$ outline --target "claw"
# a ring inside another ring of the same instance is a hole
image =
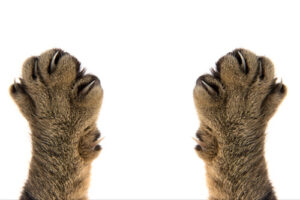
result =
[[[99,143],[106,137],[102,137],[98,139],[97,142]]]
[[[17,84],[16,80],[14,78],[13,89],[14,94],[17,90],[18,85]]]
[[[17,85],[16,79],[14,79],[14,87],[18,86]]]
[[[283,80],[282,82],[282,77],[280,80],[280,84],[279,82],[280,86],[282,86]]]
[[[202,145],[200,141],[193,137],[193,138],[196,142],[197,144],[195,148],[195,150],[199,151],[203,151]]]
[[[281,80],[279,84],[278,85],[279,91],[282,92],[283,92],[283,86],[282,77]]]
[[[24,80],[21,78],[19,78],[19,81],[21,85],[25,85]]]
[[[191,138],[196,141],[196,143],[200,145],[200,141],[194,137]]]
[[[18,80],[14,79],[14,82],[12,88],[12,92],[14,93],[18,91],[16,90],[21,91],[23,91],[24,87],[23,89],[22,80],[21,78],[19,82]]]
[[[262,79],[263,79],[264,76],[262,64],[260,60],[258,60],[259,64],[258,62],[258,68],[259,78]]]
[[[82,91],[80,91],[81,94],[86,95],[94,85],[96,81],[97,80],[94,80],[91,82],[82,89]]]
[[[274,86],[276,84],[277,80],[277,78],[274,78],[272,81],[272,85]]]
[[[206,81],[201,80],[202,85],[206,90],[207,88],[207,91],[211,94],[216,94],[216,92],[210,85],[205,82]]]
[[[52,58],[51,63],[49,67],[49,73],[55,72],[54,71],[56,68],[56,59],[60,52],[61,51],[57,51]]]
[[[213,76],[219,80],[220,80],[220,72],[215,70],[212,68],[211,67],[211,72]]]
[[[34,64],[34,66],[32,74],[32,78],[35,79],[37,78],[38,65],[38,61],[39,60],[35,59]]]
[[[241,62],[241,67],[243,71],[243,72],[247,73],[247,67],[246,62],[242,54],[238,51],[237,52],[240,58],[242,63]]]

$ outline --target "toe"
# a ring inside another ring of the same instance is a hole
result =
[[[216,138],[211,135],[203,131],[198,130],[197,135],[196,133],[197,139],[194,140],[198,143],[197,144],[195,148],[196,152],[200,158],[205,159],[203,160],[209,161],[213,159],[217,154],[218,150],[218,144]]]
[[[38,72],[39,74],[38,62],[38,58],[36,57],[31,57],[27,59],[26,60],[23,65],[22,70],[22,75],[24,82],[27,86],[31,86],[35,85],[39,81],[39,77]]]
[[[100,81],[96,76],[92,75],[85,75],[77,80],[73,87],[72,94],[73,98],[77,100],[78,103],[83,104],[86,106],[91,107],[99,107],[101,104],[103,95],[103,91],[101,86]]]
[[[80,67],[80,62],[74,57],[65,52],[60,49],[52,49],[47,51],[40,55],[38,62],[38,64],[41,74],[42,78],[45,80],[46,84],[51,86],[56,85],[61,85],[70,86],[74,81],[75,80]]]
[[[219,71],[221,79],[227,87],[238,87],[242,86],[244,87],[250,84],[253,80],[257,72],[258,61],[257,60],[257,56],[253,53],[247,50],[243,49],[237,49],[232,52],[221,58],[217,63],[217,68]]]
[[[276,83],[278,84],[273,85],[271,90],[262,103],[261,108],[261,115],[265,117],[266,119],[267,120],[271,118],[276,111],[278,107],[283,100],[287,93],[287,87],[281,83]]]
[[[214,99],[218,97],[216,96],[223,96],[225,92],[222,84],[217,78],[211,75],[206,74],[199,77],[196,82],[196,87],[200,87],[204,88],[206,92],[214,98]]]
[[[50,74],[51,80],[52,83],[56,85],[66,85],[71,86],[69,85],[73,84],[76,79],[78,73],[80,69],[80,62],[74,57],[68,54],[66,54],[60,58],[57,62],[57,64],[56,65],[53,58],[53,64],[50,66],[53,66],[54,71]]]
[[[101,136],[100,132],[97,129],[93,131],[88,131],[86,135],[85,135],[80,139],[79,146],[79,152],[82,158],[87,161],[91,161],[97,157],[101,151],[102,147],[98,144],[102,139],[100,138]]]
[[[246,81],[251,81],[254,77],[257,71],[257,66],[258,64],[257,57],[255,54],[248,50],[244,49],[237,49],[232,52],[232,54],[235,56],[239,63],[239,67],[242,72],[248,75],[246,76],[248,80]]]
[[[273,80],[274,78],[274,66],[271,60],[266,57],[260,57],[258,60],[258,76],[259,80],[265,83],[269,86]]]
[[[21,112],[24,116],[26,119],[30,120],[34,115],[35,111],[35,107],[34,102],[33,102],[31,97],[28,94],[25,89],[25,87],[23,84],[17,83],[16,82],[12,85],[11,85],[9,90],[11,96],[18,106]]]
[[[236,57],[231,54],[228,54],[220,58],[216,64],[218,70],[220,75],[221,80],[227,88],[228,87],[234,87],[232,86],[243,84],[242,79],[247,75],[241,70],[240,65]]]
[[[51,49],[41,54],[38,58],[38,63],[37,61],[39,71],[39,75],[40,77],[47,85],[50,84],[50,73],[51,73],[56,70],[54,68],[56,67],[51,66],[51,64],[53,61],[53,59],[52,59],[54,56],[57,57],[57,52],[62,51],[58,49]],[[57,63],[57,58],[56,61]]]

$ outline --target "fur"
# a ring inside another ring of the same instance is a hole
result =
[[[99,143],[101,135],[96,126],[96,121],[102,102],[103,92],[99,79],[95,76],[85,74],[76,58],[59,49],[52,49],[36,57],[29,58],[24,63],[20,83],[14,83],[10,88],[10,93],[13,98],[30,125],[32,142],[32,156],[28,178],[23,189],[20,199],[27,200],[47,199],[82,200],[87,199],[91,162],[97,157],[101,150]],[[265,130],[268,122],[287,93],[287,87],[281,83],[276,83],[273,64],[268,58],[255,55],[246,49],[237,49],[223,57],[217,62],[216,70],[212,70],[212,75],[207,74],[198,78],[194,91],[194,99],[199,118],[201,122],[197,135],[196,153],[205,161],[210,199],[227,200],[237,199],[244,200],[252,199],[275,200],[276,196],[268,175],[267,167],[264,154]]]
[[[99,80],[96,76],[90,75],[85,75],[83,70],[80,69],[80,63],[71,55],[59,49],[52,49],[42,54],[38,57],[32,57],[26,60],[23,66],[20,83],[14,83],[10,88],[10,93],[16,103],[24,116],[28,121],[31,130],[32,146],[32,155],[28,178],[23,189],[20,199],[24,200],[47,199],[82,200],[87,199],[91,162],[97,157],[101,150],[99,143],[100,133],[95,125],[102,101],[103,93]]]
[[[272,63],[268,58],[261,56],[257,56],[253,53],[244,49],[237,49],[218,60],[216,70],[212,70],[212,75],[208,74],[199,77],[194,90],[194,101],[201,124],[197,134],[197,142],[196,151],[200,157],[204,160],[206,168],[207,185],[209,190],[209,199],[227,200],[240,199],[238,200],[261,199],[275,200],[276,198],[274,190],[268,176],[267,166],[264,155],[265,132],[268,121],[273,115],[287,93],[287,87],[281,83],[276,83],[274,76],[274,67]]]

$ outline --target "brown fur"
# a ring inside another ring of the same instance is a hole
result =
[[[101,151],[101,147],[98,145],[100,134],[96,127],[97,116],[101,106],[103,94],[99,79],[92,75],[84,75],[84,71],[80,71],[80,63],[73,57],[59,49],[52,49],[37,57],[31,57],[24,62],[21,83],[14,83],[10,89],[10,93],[29,123],[32,133],[32,157],[30,165],[29,175],[20,198],[24,200],[35,199],[63,199],[67,200],[80,199],[87,199],[87,194],[91,164]],[[264,153],[265,130],[268,122],[286,94],[287,90],[283,84],[275,82],[273,65],[269,59],[264,57],[258,57],[249,51],[242,49],[238,49],[222,57],[217,64],[217,71],[212,70],[213,75],[203,75],[198,80],[193,94],[201,125],[197,133],[198,143],[196,150],[198,154],[206,163],[207,177],[210,199],[222,199],[226,200],[239,199],[276,199],[274,191],[268,177]]]
[[[98,114],[102,101],[103,92],[98,78],[92,75],[84,75],[84,71],[80,71],[80,64],[77,59],[59,49],[53,49],[44,53],[38,57],[32,57],[26,60],[23,66],[21,83],[13,83],[10,89],[11,95],[20,109],[22,113],[28,121],[31,129],[32,147],[32,157],[30,165],[29,174],[22,193],[20,199],[57,199],[72,200],[87,199],[87,194],[89,183],[89,178],[92,160],[96,158],[101,151],[101,147],[98,145],[100,134],[96,127],[96,122]]]
[[[276,199],[275,193],[269,180],[264,153],[265,131],[268,122],[287,93],[287,88],[281,83],[276,83],[276,79],[274,79],[274,68],[272,63],[267,57],[259,57],[249,51],[242,49],[237,49],[223,57],[217,62],[217,69],[212,71],[212,75],[202,75],[197,81],[194,91],[194,99],[196,107],[201,124],[197,133],[198,143],[196,147],[196,151],[206,164],[207,182],[210,197],[209,199],[227,200],[240,199],[238,200],[261,199]]]

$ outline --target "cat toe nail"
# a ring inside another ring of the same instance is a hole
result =
[[[262,68],[262,63],[259,59],[258,64],[258,70],[259,78],[262,79],[264,78],[263,67]]]
[[[241,53],[242,52],[237,51],[237,55],[238,54],[241,61],[241,68],[244,73],[247,73],[247,67],[245,59]]]
[[[37,78],[38,65],[38,61],[39,60],[35,59],[34,64],[32,75],[32,78],[35,79]]]
[[[80,92],[80,94],[85,95],[94,87],[96,80],[91,81],[88,85],[86,85]]]
[[[17,83],[15,79],[14,82],[12,89],[12,91],[14,94],[17,90]]]
[[[201,83],[204,88],[211,94],[215,94],[216,92],[212,87],[203,80],[201,80]]]
[[[59,56],[60,51],[57,51],[52,58],[49,68],[49,73],[53,73],[55,70],[57,66],[58,58],[58,54]]]

